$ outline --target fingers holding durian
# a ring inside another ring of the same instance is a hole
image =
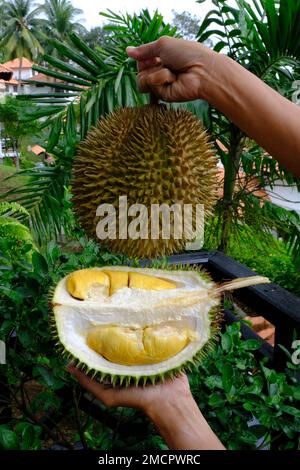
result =
[[[197,70],[191,71],[188,73],[182,73],[176,74],[159,64],[149,67],[144,64],[140,66],[141,70],[138,74],[138,88],[141,93],[152,93],[157,97],[165,101],[170,102],[176,101],[179,102],[196,99],[198,98],[199,91],[199,78],[197,74]]]
[[[152,57],[154,58],[147,59],[137,62],[137,68],[138,72],[142,72],[144,70],[150,69],[154,67],[162,65],[161,64],[161,59],[158,57]]]
[[[170,85],[176,81],[176,75],[168,69],[161,66],[153,66],[155,67],[145,69],[140,72],[138,76],[138,85],[139,89],[142,93],[149,92],[153,92],[162,97],[165,95],[165,88]]]
[[[203,69],[210,64],[215,53],[205,46],[197,42],[193,42],[169,37],[161,37],[157,41],[136,47],[128,47],[127,52],[130,57],[137,60],[138,76],[138,83],[141,92],[148,93],[150,92],[159,98],[169,102],[182,102],[197,99],[202,97],[202,81]]]
[[[142,410],[147,414],[151,414],[153,408],[157,408],[157,402],[162,403],[162,396],[169,402],[176,401],[180,396],[183,400],[191,397],[191,394],[187,377],[185,374],[178,374],[177,378],[165,380],[165,382],[154,385],[148,385],[143,387],[134,385],[127,387],[118,387],[101,383],[93,379],[77,368],[72,363],[67,366],[68,372],[77,379],[81,386],[91,393],[107,407],[116,407],[120,406],[138,408]]]

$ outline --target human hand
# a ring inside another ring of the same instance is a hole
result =
[[[206,71],[211,67],[218,54],[208,48],[200,43],[164,36],[157,40],[157,41],[136,47],[127,47],[127,54],[138,62],[138,85],[141,92],[151,92],[157,97],[169,102],[178,102],[194,100],[200,98],[204,98],[205,94],[206,78],[205,79]]]
[[[205,449],[216,450],[222,450],[224,447],[215,435],[204,418],[192,396],[186,375],[181,374],[173,380],[167,380],[166,382],[144,387],[132,386],[128,388],[117,388],[109,387],[92,379],[72,365],[68,365],[67,369],[78,381],[81,385],[89,391],[97,398],[103,402],[107,407],[126,407],[139,408],[151,419],[170,448],[180,450]]]
[[[97,381],[92,379],[88,376],[72,365],[68,365],[67,370],[77,379],[80,384],[108,407],[129,407],[141,409],[146,415],[151,415],[156,409],[163,406],[164,400],[172,403],[179,400],[183,400],[192,398],[187,377],[184,375],[180,375],[173,380],[167,380],[166,382],[155,385],[149,385],[145,387],[131,386],[127,388],[123,387],[113,387],[102,384]]]

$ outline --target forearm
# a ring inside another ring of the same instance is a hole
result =
[[[300,178],[300,108],[280,95],[251,73],[229,58],[220,54],[213,54],[210,58],[210,65],[200,68],[202,97],[222,112],[233,122],[287,168],[296,176]]]
[[[225,448],[211,429],[199,409],[192,396],[187,399],[179,399],[172,402],[163,403],[159,409],[149,410],[147,414],[154,423],[162,437],[163,437],[170,449],[177,450],[225,450]]]

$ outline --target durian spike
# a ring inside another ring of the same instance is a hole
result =
[[[259,276],[249,276],[251,277],[240,278],[224,283],[216,287],[211,288],[206,291],[196,291],[189,293],[184,296],[176,297],[172,298],[164,299],[159,303],[154,306],[157,307],[162,307],[165,305],[171,305],[169,304],[179,305],[179,304],[183,307],[188,307],[202,301],[206,301],[217,297],[224,292],[255,285],[260,284],[270,283],[270,281],[267,277]]]

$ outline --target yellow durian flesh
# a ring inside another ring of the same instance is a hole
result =
[[[128,287],[128,272],[124,271],[115,271],[105,270],[104,272],[109,276],[110,282],[110,295],[112,295],[119,289],[126,287]]]
[[[178,285],[170,280],[148,275],[135,272],[129,272],[129,288],[136,288],[148,290],[154,290],[175,289]]]
[[[105,296],[112,295],[118,290],[125,287],[142,289],[147,290],[157,290],[174,289],[177,287],[175,283],[169,280],[154,276],[132,272],[112,270],[83,269],[73,272],[68,276],[67,285],[68,293],[73,297],[80,300],[95,299]]]
[[[155,364],[165,360],[179,353],[189,343],[190,339],[195,338],[195,334],[186,328],[177,328],[173,326],[163,324],[141,328],[134,328],[112,325],[99,326],[91,329],[87,336],[87,342],[88,346],[109,361],[115,363],[129,366],[138,365]]]
[[[90,298],[95,298],[103,296],[107,296],[109,293],[110,280],[108,275],[102,271],[98,270],[88,269],[84,269],[73,272],[69,275],[67,281],[67,289],[70,295],[75,298],[81,300],[86,300]]]

